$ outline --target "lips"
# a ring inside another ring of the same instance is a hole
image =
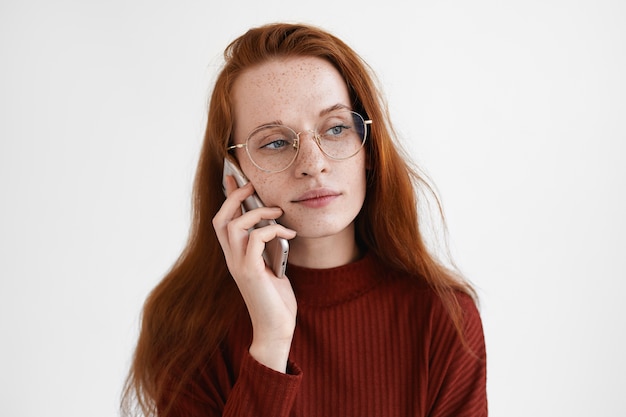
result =
[[[308,191],[303,194],[294,200],[294,202],[299,202],[303,201],[316,199],[328,197],[337,197],[340,193],[333,190],[327,189],[317,189],[315,190]]]
[[[326,205],[333,201],[336,198],[340,196],[340,193],[334,190],[325,188],[316,189],[308,191],[296,198],[293,202],[298,203],[311,207],[321,207]]]

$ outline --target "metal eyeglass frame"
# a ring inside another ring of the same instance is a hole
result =
[[[299,153],[300,135],[306,132],[311,133],[314,141],[322,153],[327,157],[331,159],[340,161],[349,159],[358,154],[363,147],[368,137],[368,127],[366,127],[374,122],[370,119],[366,120],[358,113],[350,110],[349,112],[358,116],[363,122],[364,130],[363,139],[359,148],[352,154],[346,157],[340,158],[334,157],[328,154],[322,147],[320,141],[320,134],[315,130],[317,129],[297,132],[289,126],[283,125],[275,125],[288,129],[294,133],[295,137],[292,145],[296,150],[293,159],[283,168],[279,170],[268,170],[258,165],[251,156],[247,145],[251,136],[260,129],[268,127],[266,126],[253,130],[248,136],[245,143],[237,144],[227,147],[226,150],[229,151],[236,149],[245,148],[249,159],[256,167],[262,171],[270,173],[276,173],[284,171],[290,167],[295,161]]]

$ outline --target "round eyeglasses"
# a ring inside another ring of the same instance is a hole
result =
[[[267,172],[282,172],[291,166],[297,157],[300,147],[300,136],[303,132],[298,133],[289,127],[281,124],[268,124],[253,130],[248,137],[245,143],[228,146],[227,151],[240,148],[245,148],[252,163],[261,170]],[[363,147],[367,137],[367,125],[371,124],[372,120],[364,120],[360,114],[349,110],[342,110],[332,112],[325,116],[315,129],[308,131],[324,155],[333,160],[344,160],[355,156]]]

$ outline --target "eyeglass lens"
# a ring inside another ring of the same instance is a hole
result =
[[[292,129],[284,125],[266,125],[252,132],[248,138],[246,148],[250,158],[260,169],[275,172],[283,170],[290,166],[297,156],[300,137],[305,136],[307,132],[298,134]],[[364,120],[358,113],[346,110],[329,114],[319,123],[312,136],[324,154],[330,158],[339,160],[353,157],[362,147],[366,138],[366,129]]]

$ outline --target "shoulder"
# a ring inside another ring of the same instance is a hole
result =
[[[428,283],[423,277],[418,274],[401,271],[388,270],[383,273],[384,277],[381,281],[388,290],[393,291],[403,296],[414,299],[435,312],[442,312],[446,310],[445,301],[446,296],[458,304],[461,309],[468,314],[473,315],[478,313],[476,301],[473,296],[463,291],[451,288],[437,289]]]
[[[465,292],[451,288],[437,289],[427,283],[425,279],[417,274],[389,270],[385,274],[381,287],[392,296],[398,307],[403,309],[413,321],[438,333],[447,333],[452,334],[463,329],[462,334],[466,331],[483,333],[480,314],[476,301],[473,296]]]

